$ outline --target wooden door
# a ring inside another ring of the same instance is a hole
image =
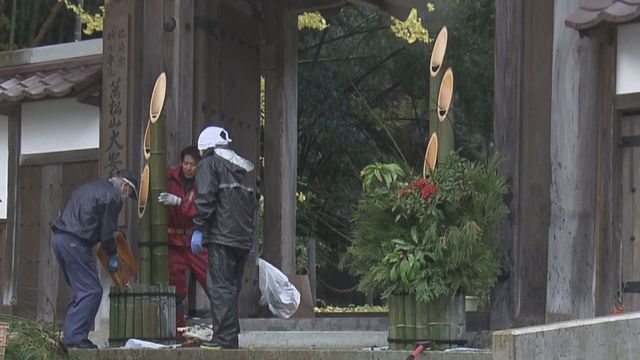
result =
[[[621,117],[622,154],[621,173],[621,221],[620,270],[623,287],[622,299],[626,311],[640,311],[640,287],[633,282],[640,282],[640,115]]]
[[[67,304],[70,294],[70,290],[64,281],[51,245],[50,226],[63,209],[73,190],[83,183],[98,179],[98,161],[89,161],[22,166],[18,170],[18,207],[16,253],[17,271],[16,275],[17,291],[15,302],[16,315],[31,319],[60,322],[64,319]]]

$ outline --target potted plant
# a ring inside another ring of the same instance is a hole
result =
[[[496,172],[500,161],[496,155],[484,163],[475,163],[464,159],[452,151],[435,169],[435,160],[418,175],[410,169],[396,164],[373,163],[362,170],[363,196],[356,211],[354,222],[354,241],[348,250],[346,259],[350,264],[352,273],[360,277],[359,290],[364,292],[379,291],[389,300],[390,338],[423,339],[451,338],[453,333],[464,331],[464,318],[461,326],[459,316],[464,316],[464,294],[475,294],[494,285],[499,269],[494,243],[497,225],[509,212],[503,202],[503,197],[507,190],[505,179]]]

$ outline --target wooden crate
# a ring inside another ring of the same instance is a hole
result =
[[[0,322],[0,360],[3,360],[4,358],[5,351],[7,338],[8,328],[9,324]]]

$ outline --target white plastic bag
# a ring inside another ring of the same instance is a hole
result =
[[[283,318],[288,318],[296,312],[300,302],[300,293],[289,281],[287,277],[278,269],[263,259],[259,259],[259,287],[261,294],[259,302],[262,305],[267,305],[272,313],[278,317]]]

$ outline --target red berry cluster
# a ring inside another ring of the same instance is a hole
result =
[[[436,188],[434,184],[430,182],[423,178],[411,181],[411,188],[420,190],[420,195],[424,202],[427,202],[430,196],[436,193]]]

